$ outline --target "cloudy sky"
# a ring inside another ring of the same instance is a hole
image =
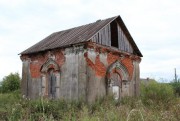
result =
[[[180,0],[0,0],[0,81],[5,76],[12,72],[18,72],[21,74],[22,65],[18,54],[32,45],[54,32],[89,23],[94,22],[99,19],[103,19],[114,16],[119,15],[121,16],[131,34],[142,53],[144,57],[143,57],[140,65],[141,69],[141,77],[145,78],[147,77],[154,78],[159,81],[171,81],[174,77],[174,68],[177,68],[177,73],[180,77],[180,5]]]

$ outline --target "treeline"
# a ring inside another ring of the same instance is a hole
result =
[[[20,79],[19,73],[10,73],[9,75],[4,77],[2,81],[0,83],[0,93],[9,93],[17,90],[20,89],[20,83],[21,77]]]
[[[20,83],[21,79],[19,75],[19,73],[10,73],[9,75],[4,77],[2,81],[0,83],[0,93],[7,93],[15,91],[20,89]],[[176,80],[178,81],[173,80],[172,82],[168,83],[159,83],[154,80],[152,81],[151,79],[151,83],[156,83],[160,85],[167,85],[165,86],[170,85],[172,87],[173,91],[173,92],[176,96],[180,96],[180,79]],[[149,87],[153,87],[154,85],[155,84],[150,84]],[[149,90],[149,88],[145,89],[148,90]],[[162,88],[161,86],[160,88]]]
[[[0,93],[7,93],[15,91],[20,89],[20,83],[21,79],[19,75],[19,73],[10,73],[9,75],[4,77],[2,81],[0,83]],[[158,83],[160,86],[161,84],[164,85],[168,85],[172,86],[173,92],[176,96],[180,96],[180,79],[176,80],[178,81],[173,80],[172,82],[168,83]],[[151,79],[151,82],[157,83],[154,79],[153,82]],[[150,87],[155,85],[150,84]],[[146,89],[149,90],[149,88]]]

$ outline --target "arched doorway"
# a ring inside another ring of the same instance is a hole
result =
[[[118,100],[122,98],[124,95],[125,97],[125,92],[123,91],[130,91],[127,89],[128,90],[124,90],[124,82],[128,81],[129,79],[129,74],[126,68],[121,62],[117,61],[113,63],[108,67],[106,75],[107,81],[107,94],[113,94],[114,98],[114,99]]]
[[[116,100],[120,99],[121,95],[121,82],[122,82],[120,77],[118,73],[113,73],[110,78],[111,80],[110,84],[111,88],[110,86],[111,90],[111,91],[113,95],[115,100],[116,98]]]

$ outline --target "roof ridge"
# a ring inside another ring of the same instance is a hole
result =
[[[110,21],[100,29],[94,34],[90,37],[89,36],[88,41],[90,39],[97,33],[105,27],[105,26],[113,21],[118,17],[120,16],[118,15],[119,16],[110,17],[112,18],[107,18],[107,19],[99,21],[99,20],[96,22],[106,21],[104,20],[112,19],[111,21]]]
[[[43,51],[43,47],[46,51],[46,49],[48,47],[44,47],[48,45],[46,45],[46,43],[41,45],[41,49],[38,49],[40,45],[38,44],[40,44],[47,41],[48,38],[55,38],[53,37],[61,33],[62,35],[60,36],[64,36],[64,34],[68,34],[65,32],[73,30],[74,28],[74,30],[82,27],[82,28],[86,26],[90,26],[94,24],[100,23],[104,21],[107,21],[109,19],[116,18],[120,15],[117,16],[112,17],[104,19],[101,20],[100,18],[100,21],[97,21],[97,20],[93,22],[86,24],[77,26],[67,29],[66,29],[59,31],[51,33],[51,34],[35,44],[22,52],[19,54],[24,54],[36,52],[37,51],[32,51],[32,49],[39,50],[39,51]],[[88,38],[87,40],[89,40]],[[56,41],[58,41],[57,39]]]
[[[117,18],[120,15],[117,15],[118,16],[110,17],[110,18],[103,19],[101,20],[101,19],[99,19],[95,21],[87,24],[83,24],[83,25],[76,26],[68,29],[60,30],[61,31],[53,32],[52,34],[54,34],[54,33],[59,33],[59,32],[67,31],[72,29],[75,29],[79,27],[82,27],[87,25],[94,24],[98,22],[102,22],[102,21],[108,20],[108,19]],[[99,21],[100,20],[100,21]]]
[[[117,16],[116,16],[108,18],[101,20],[101,19],[94,22],[78,26],[70,28],[70,29],[63,30],[55,32],[54,32],[40,41],[35,44],[22,52],[19,54],[30,54],[40,52],[47,50],[51,50],[57,48],[65,47],[70,45],[88,41],[96,34],[113,21],[117,21],[121,27],[123,31],[127,37],[128,40],[132,45],[135,51],[137,51],[137,54],[141,56],[143,56],[142,55],[133,39],[130,34],[123,21],[119,15]]]

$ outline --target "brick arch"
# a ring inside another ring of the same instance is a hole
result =
[[[122,81],[127,80],[129,80],[130,77],[127,69],[125,66],[125,65],[118,61],[116,61],[110,65],[107,70],[106,75],[107,81],[109,85],[110,81],[110,78],[113,73],[116,73],[120,75],[118,76],[120,76]]]
[[[49,69],[52,68],[56,71],[59,71],[60,69],[58,64],[51,58],[49,58],[41,67],[40,71],[45,73],[48,72]]]
[[[60,75],[59,71],[60,71],[59,65],[52,59],[54,58],[48,58],[50,59],[46,59],[48,60],[42,65],[40,70],[42,74],[41,81],[41,93],[42,95],[51,99],[58,98],[59,94],[59,89]]]

